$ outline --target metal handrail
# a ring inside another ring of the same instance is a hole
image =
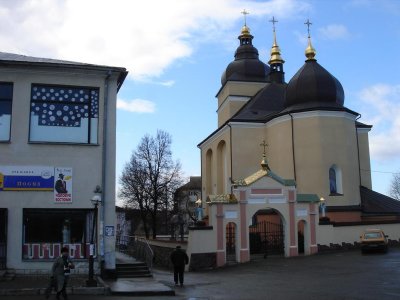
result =
[[[150,245],[148,241],[145,237],[138,237],[137,236],[136,241],[140,241],[145,244],[146,248],[145,246],[144,253],[145,251],[144,259],[150,271],[152,271],[153,262],[154,254],[153,250]]]
[[[154,255],[153,249],[151,247],[148,241],[145,237],[131,236],[118,236],[116,242],[116,247],[117,251],[124,253],[146,263],[150,271],[152,270]]]

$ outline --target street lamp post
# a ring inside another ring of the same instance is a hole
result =
[[[320,199],[320,207],[322,215],[322,218],[325,218],[326,216],[326,209],[325,200],[322,196]]]
[[[94,206],[94,211],[92,231],[90,242],[90,247],[89,266],[89,270],[88,279],[85,284],[89,287],[97,287],[97,282],[94,278],[94,257],[93,259],[94,251],[94,238],[96,225],[98,209],[98,205],[101,204],[101,197],[98,195],[96,195],[92,197],[91,201]]]

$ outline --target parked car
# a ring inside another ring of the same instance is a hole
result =
[[[363,253],[369,250],[379,250],[385,252],[387,252],[388,248],[388,242],[387,238],[388,236],[384,234],[383,230],[379,229],[366,229],[362,234],[360,237],[361,245],[361,250]]]

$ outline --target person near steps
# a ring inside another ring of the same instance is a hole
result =
[[[174,251],[171,254],[170,258],[174,268],[174,279],[175,285],[178,285],[178,279],[181,287],[182,287],[184,282],[184,275],[185,265],[188,264],[189,260],[187,255],[186,252],[181,249],[181,246],[178,245]]]

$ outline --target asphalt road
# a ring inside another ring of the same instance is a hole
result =
[[[304,299],[308,300],[315,299],[361,299],[369,300],[400,299],[400,248],[392,249],[386,254],[375,253],[364,255],[357,251],[292,258],[270,257],[266,259],[258,259],[246,264],[231,266],[212,271],[191,273],[186,273],[185,284],[184,288],[176,287],[176,297],[152,297],[134,298],[147,300],[160,299],[174,299],[209,300],[228,299],[232,300],[247,299]],[[97,296],[78,296],[70,295],[69,300],[90,300],[99,299],[125,300],[131,297]],[[162,283],[172,286],[172,275],[165,271],[155,271],[155,278]],[[31,297],[2,297],[2,299],[18,300],[28,300],[45,299],[41,296]]]

